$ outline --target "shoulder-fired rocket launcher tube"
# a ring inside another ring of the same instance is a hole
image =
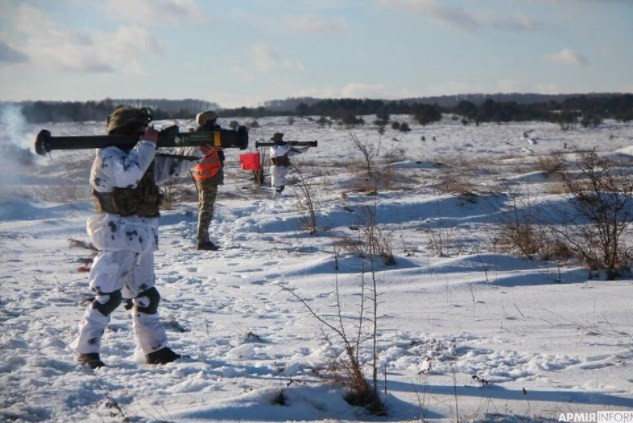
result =
[[[318,141],[294,141],[290,140],[292,141],[283,141],[283,143],[293,146],[300,146],[317,147],[318,145]],[[271,142],[262,142],[256,141],[256,148],[276,145],[275,143]]]
[[[213,131],[187,132],[181,133],[177,126],[172,126],[159,131],[157,147],[180,147],[209,145],[220,148],[238,148],[243,150],[248,148],[248,129],[242,125],[236,130],[222,129]],[[93,149],[114,146],[126,149],[131,148],[139,141],[138,136],[113,135],[67,136],[52,136],[50,131],[44,129],[39,132],[34,142],[35,151],[42,156],[53,150]]]

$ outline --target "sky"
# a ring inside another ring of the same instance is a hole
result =
[[[544,93],[633,92],[633,0],[191,0],[0,0],[0,101],[39,100],[83,101],[110,98],[193,98],[215,102],[223,107],[258,106],[269,100],[296,97],[338,98],[342,97],[391,99],[440,95],[523,92]]]

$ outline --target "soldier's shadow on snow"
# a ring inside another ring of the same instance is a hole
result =
[[[629,398],[597,392],[583,392],[564,390],[536,390],[508,389],[498,385],[488,385],[484,387],[441,385],[428,385],[420,386],[414,384],[394,381],[387,384],[391,391],[412,392],[423,394],[472,397],[476,397],[484,399],[497,399],[523,401],[537,401],[576,404],[594,404],[602,406],[626,407],[633,408],[633,398]]]

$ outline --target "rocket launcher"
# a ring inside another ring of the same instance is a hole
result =
[[[283,143],[293,146],[300,146],[317,147],[319,143],[315,140],[316,141],[295,141],[291,140],[289,141],[283,141]],[[262,142],[256,141],[256,148],[261,147],[272,146],[276,144],[272,142]]]
[[[222,129],[212,131],[190,132],[179,132],[179,127],[174,125],[161,130],[158,135],[157,147],[180,147],[209,145],[220,148],[237,148],[243,150],[248,148],[248,131],[246,127],[240,126],[236,130]],[[120,135],[60,136],[52,136],[49,130],[43,129],[37,135],[34,142],[35,151],[42,156],[53,150],[69,150],[102,148],[114,146],[124,149],[132,148],[139,140],[140,134],[136,136]]]

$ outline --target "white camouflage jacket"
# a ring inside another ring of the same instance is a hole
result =
[[[92,188],[99,192],[112,192],[113,188],[135,187],[154,160],[154,177],[156,184],[162,183],[172,177],[182,175],[191,169],[196,162],[155,156],[156,145],[152,142],[147,140],[141,140],[128,153],[116,147],[109,147],[102,149],[98,149],[91,170],[89,182]],[[158,218],[150,218],[135,216],[122,217],[114,214],[102,213],[89,218],[87,222],[87,232],[91,241],[97,249],[110,251],[127,250],[142,253],[154,251],[158,248]],[[195,147],[178,148],[178,154],[202,157],[202,153]]]

